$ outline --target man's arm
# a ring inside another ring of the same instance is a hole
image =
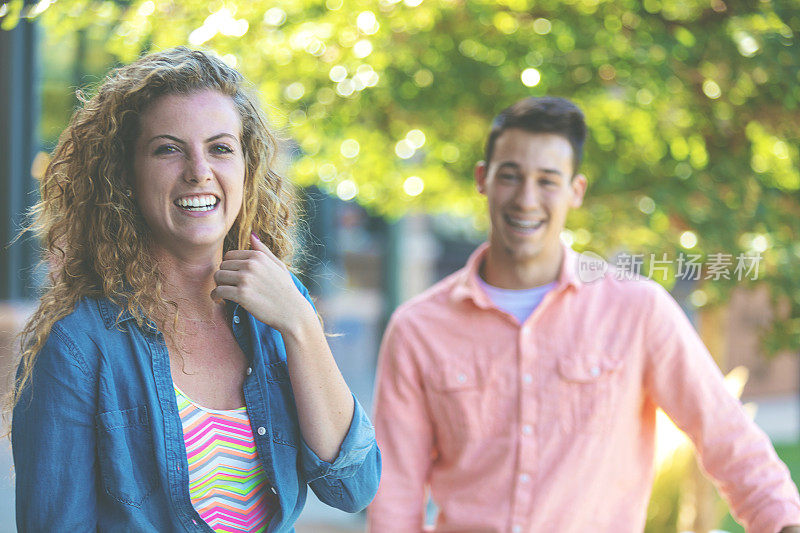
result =
[[[368,528],[372,533],[419,533],[423,529],[426,498],[426,487],[432,462],[433,448],[433,430],[424,395],[423,379],[412,355],[413,350],[405,338],[404,326],[394,316],[388,327],[381,347],[376,385],[375,418],[376,433],[383,459],[383,471],[378,494],[368,510]]]
[[[800,524],[800,498],[786,467],[778,458],[768,438],[746,415],[739,401],[728,392],[719,369],[680,307],[664,289],[656,287],[646,338],[648,352],[645,368],[645,386],[652,398],[693,441],[704,469],[716,482],[721,493],[730,505],[732,513],[751,533],[775,533],[792,524]]]

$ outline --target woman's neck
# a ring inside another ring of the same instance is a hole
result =
[[[216,285],[213,277],[222,260],[222,252],[200,255],[179,257],[161,248],[154,251],[163,282],[162,291],[165,298],[177,303],[180,317],[185,320],[202,321],[210,321],[220,317],[224,310],[223,306],[214,302],[210,295]]]

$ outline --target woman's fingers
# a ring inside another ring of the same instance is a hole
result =
[[[238,271],[232,270],[225,270],[221,269],[214,273],[214,281],[218,286],[223,285],[239,285],[241,281],[242,276]]]
[[[229,285],[218,285],[211,293],[211,298],[216,302],[220,302],[223,300],[229,300],[238,303],[242,303],[238,301],[239,290],[238,292],[238,287]]]
[[[251,245],[253,249],[262,253],[274,262],[279,265],[285,268],[285,264],[277,258],[274,254],[258,237],[255,233],[251,233]]]
[[[230,250],[226,252],[223,258],[225,260],[246,260],[254,258],[258,256],[261,252],[254,250]]]
[[[231,260],[224,260],[220,265],[219,270],[226,270],[233,271],[248,270],[248,260]]]

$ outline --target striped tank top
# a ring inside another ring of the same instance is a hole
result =
[[[213,410],[197,405],[175,386],[176,395],[183,431],[189,469],[189,492],[191,501],[200,516],[214,531],[224,533],[265,532],[270,519],[280,509],[270,488],[257,453],[246,407],[231,410]]]

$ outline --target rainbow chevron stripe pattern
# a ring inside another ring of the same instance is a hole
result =
[[[265,532],[270,519],[278,510],[277,501],[269,489],[269,484],[257,454],[249,418],[245,407],[233,410],[210,410],[195,404],[179,389],[175,387],[177,402],[183,429],[189,468],[189,491],[192,504],[204,521],[217,533]]]

